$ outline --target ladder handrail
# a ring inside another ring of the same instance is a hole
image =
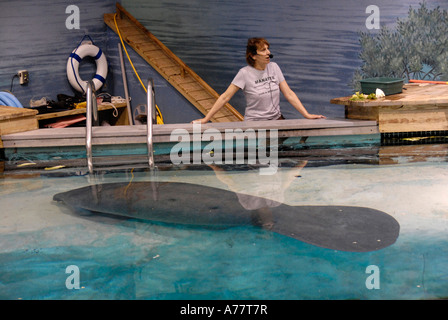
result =
[[[93,173],[92,147],[92,114],[95,124],[98,124],[98,111],[96,98],[95,93],[94,84],[92,80],[87,81],[86,104],[86,154],[89,173]]]
[[[153,141],[153,126],[155,111],[155,101],[154,94],[153,83],[152,79],[149,79],[147,87],[147,137],[148,157],[148,161],[150,169],[153,170],[155,165],[154,164]]]
[[[96,124],[98,124],[98,111],[95,93],[94,84],[92,80],[87,82],[86,103],[86,154],[89,173],[93,173],[92,138],[92,115]],[[148,158],[149,167],[152,171],[155,168],[153,146],[153,126],[155,111],[155,100],[152,79],[148,80],[147,95],[147,136]]]

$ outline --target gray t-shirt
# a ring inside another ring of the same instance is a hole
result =
[[[265,70],[258,70],[251,66],[247,66],[240,69],[232,82],[236,86],[243,90],[246,100],[246,107],[244,119],[246,121],[263,120],[274,120],[280,118],[280,95],[279,84],[285,80],[280,67],[274,62],[269,62]]]

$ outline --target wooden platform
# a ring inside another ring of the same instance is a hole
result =
[[[39,128],[38,121],[36,118],[37,111],[24,108],[20,108],[7,106],[0,106],[0,136],[7,134],[20,132],[30,130],[34,130]],[[0,138],[0,148],[2,147]]]
[[[204,115],[206,115],[220,95],[213,89],[178,57],[173,53],[169,49],[118,3],[116,5],[117,10],[116,19],[119,31],[124,41],[129,45],[162,76]],[[224,122],[243,121],[243,116],[228,103],[210,120],[213,122]],[[114,14],[104,14],[104,21],[112,30],[118,34],[114,19]]]
[[[129,125],[128,113],[124,112],[127,105],[124,101],[124,103],[104,104],[99,104],[97,107],[100,114],[104,111],[113,111],[113,109],[117,109],[118,114],[117,119],[115,125]],[[49,113],[37,114],[36,117],[38,121],[51,120],[56,120],[59,118],[67,117],[77,115],[82,115],[86,113],[86,108],[76,108],[78,109],[73,109],[65,111],[53,112]]]
[[[39,114],[37,110],[26,108],[20,108],[0,105],[0,148],[3,148],[3,137],[9,134],[30,131],[39,135],[42,129],[38,130],[41,125],[42,128],[42,122],[50,122],[54,121],[72,116],[86,114],[86,108],[75,109],[64,111]],[[117,125],[128,125],[129,123],[127,113],[123,111],[126,106],[126,103],[115,103],[113,107],[112,104],[102,104],[98,105],[98,109],[99,113],[113,111],[113,109],[117,109],[118,115],[114,124]],[[80,129],[85,131],[85,128],[77,128]],[[66,129],[71,130],[68,128],[62,128],[61,130]]]
[[[378,134],[377,121],[341,120],[319,119],[320,120],[297,119],[295,120],[241,122],[211,123],[200,126],[201,133],[208,129],[214,129],[224,134],[227,130],[234,131],[239,129],[245,132],[250,129],[256,130],[278,130],[278,137],[299,137],[322,136],[353,135],[359,135]],[[52,129],[42,129],[7,135],[2,136],[4,148],[56,147],[63,146],[85,146],[85,128],[79,127]],[[135,125],[133,126],[121,126],[93,127],[93,148],[97,145],[146,144],[146,125]],[[167,124],[154,126],[154,143],[173,142],[171,136],[174,130],[180,130],[191,135],[194,131],[193,124]],[[207,141],[206,137],[200,137]]]
[[[345,97],[332,99],[331,103],[345,106],[346,119],[351,119],[374,120],[378,121],[379,130],[381,133],[404,132],[433,131],[441,131],[448,130],[448,85],[442,84],[406,84],[402,93],[388,96],[376,100],[354,101],[349,101],[350,97]]]

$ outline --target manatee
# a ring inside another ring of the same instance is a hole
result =
[[[251,226],[264,229],[320,247],[341,251],[358,252],[367,252],[383,249],[395,243],[399,235],[400,227],[398,222],[387,213],[371,208],[354,206],[308,205],[293,206],[262,198],[207,186],[185,183],[144,181],[144,182],[95,184],[54,195],[54,200],[62,202],[76,211],[88,210],[89,212],[170,224],[210,228],[228,228],[238,226]],[[248,210],[242,204],[242,199],[257,204],[257,210]]]

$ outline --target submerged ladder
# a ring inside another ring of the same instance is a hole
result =
[[[97,102],[95,92],[93,80],[89,80],[87,84],[86,105],[86,155],[89,173],[93,174],[93,166],[92,143],[92,115],[96,126],[99,124],[98,115]]]
[[[150,170],[153,170],[155,166],[154,162],[153,139],[153,123],[155,120],[155,98],[154,87],[152,79],[149,79],[147,87],[147,138],[148,158],[148,162]]]
[[[99,125],[98,110],[93,80],[87,82],[86,105],[86,154],[88,170],[90,174],[93,174],[93,158],[92,147],[93,125]],[[155,95],[153,81],[150,79],[147,86],[147,135],[146,140],[148,151],[148,164],[151,171],[153,171],[155,167],[153,144],[153,124],[155,120]]]

